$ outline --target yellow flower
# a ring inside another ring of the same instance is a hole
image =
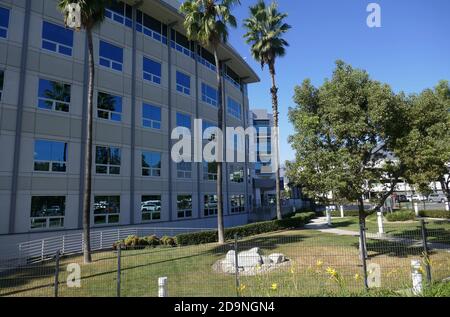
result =
[[[354,276],[355,281],[356,280],[359,280],[361,278],[359,274],[357,272]]]
[[[336,270],[330,267],[328,267],[326,271],[327,274],[331,276],[329,277],[336,277],[338,275]]]
[[[271,289],[273,290],[277,290],[278,288],[278,284],[274,283],[271,285]]]
[[[258,263],[256,266],[257,271],[258,270],[262,270],[260,269],[262,268],[260,264]]]
[[[421,274],[425,274],[425,271],[421,265],[418,270]]]
[[[291,274],[295,274],[295,271],[293,267],[291,267],[290,272]]]
[[[246,285],[245,284],[241,284],[238,288],[239,293],[240,292],[242,292],[246,289]]]
[[[317,267],[321,267],[323,265],[323,261],[319,260],[317,260],[316,265]]]

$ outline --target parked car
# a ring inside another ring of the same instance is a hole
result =
[[[408,197],[411,199],[408,201],[426,201],[427,199],[427,197],[423,195],[419,194],[416,194]]]
[[[142,202],[141,211],[143,212],[147,212],[160,211],[161,209],[160,202],[158,201],[148,201],[143,203]]]
[[[447,197],[444,194],[440,193],[433,193],[428,196],[428,201],[430,202],[439,203],[443,203],[447,201]]]
[[[397,197],[397,201],[400,203],[404,202],[408,202],[411,201],[407,199],[409,198],[405,195],[398,195]]]

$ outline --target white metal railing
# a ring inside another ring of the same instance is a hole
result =
[[[82,253],[84,244],[84,237],[83,233],[77,233],[75,234],[69,234],[47,238],[19,243],[18,246],[18,256],[20,260],[29,262],[42,261],[53,258],[58,250],[61,255],[70,255]],[[143,237],[153,235],[160,237],[165,236],[173,236],[185,233],[215,230],[211,228],[126,228],[101,231],[92,231],[90,239],[91,241],[91,251],[97,251],[111,249],[114,243],[131,235],[135,235],[139,237]]]

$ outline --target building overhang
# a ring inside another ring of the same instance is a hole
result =
[[[183,25],[184,17],[177,8],[163,0],[146,0],[142,1],[134,0],[125,0],[123,1],[131,5],[136,5],[142,11],[168,25],[172,24],[174,29],[180,33],[186,35]],[[227,60],[227,65],[231,67],[234,72],[240,77],[242,82],[249,84],[259,82],[260,78],[236,50],[230,44],[221,44],[218,51],[219,59],[222,60]]]

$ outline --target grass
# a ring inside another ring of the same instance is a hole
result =
[[[419,221],[389,222],[384,218],[384,232],[394,237],[422,240],[422,233]],[[450,221],[446,221],[426,220],[427,241],[432,242],[450,244]],[[333,218],[332,223],[334,228],[336,228],[359,232],[359,221],[357,217],[348,217],[344,218]],[[366,224],[367,232],[372,233],[378,233],[378,225],[376,215],[372,215],[366,218]]]
[[[384,242],[369,240],[368,247],[370,258],[367,262],[381,265],[382,289],[365,292],[361,278],[362,272],[359,258],[357,237],[332,235],[309,230],[292,230],[256,236],[239,241],[239,250],[246,250],[258,246],[264,254],[282,253],[291,259],[291,266],[279,271],[251,277],[240,276],[242,296],[377,296],[398,295],[397,290],[410,288],[410,261],[421,257],[421,253],[413,247],[401,246]],[[217,260],[222,259],[233,246],[225,245],[210,244],[206,245],[175,248],[163,248],[122,251],[121,296],[157,296],[157,277],[167,276],[169,296],[192,297],[203,297],[214,296],[223,297],[236,296],[234,275],[227,275],[214,272],[211,267]],[[68,276],[67,265],[71,263],[82,263],[82,257],[61,258],[61,266],[59,292],[59,296],[115,296],[117,281],[117,254],[110,251],[93,254],[93,264],[86,265],[80,264],[82,277],[81,288],[68,288],[65,282]],[[54,262],[48,262],[0,273],[0,296],[53,296]],[[450,252],[436,252],[431,255],[434,279],[439,280],[450,276]],[[336,277],[325,272],[329,268],[336,272]]]

